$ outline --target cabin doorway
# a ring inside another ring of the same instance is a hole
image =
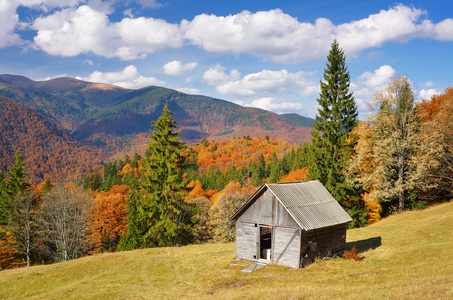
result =
[[[260,225],[259,228],[259,259],[263,259],[269,261],[271,261],[272,253],[272,228],[273,227],[269,226]]]

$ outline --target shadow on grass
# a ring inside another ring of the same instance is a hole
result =
[[[373,237],[368,239],[351,242],[346,243],[345,248],[346,250],[350,250],[355,246],[358,252],[359,253],[366,252],[364,251],[376,249],[377,247],[381,246],[381,237],[379,236],[377,237]]]

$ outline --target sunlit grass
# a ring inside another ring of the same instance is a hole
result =
[[[212,298],[223,299],[228,298],[305,299],[329,299],[333,298],[352,299],[442,299],[453,298],[453,203],[446,203],[422,211],[408,212],[387,218],[369,227],[349,230],[347,234],[347,248],[357,247],[364,260],[355,261],[338,258],[319,261],[303,269],[293,269],[272,265],[252,273],[241,273],[240,270],[248,266],[251,262],[234,260],[234,243],[195,245],[177,248],[159,248],[98,255],[58,264],[0,271],[0,298],[51,299],[109,299]]]

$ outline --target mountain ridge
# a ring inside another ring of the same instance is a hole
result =
[[[61,127],[40,114],[34,111],[27,106],[10,99],[0,96],[0,169],[4,174],[13,161],[14,152],[19,151],[23,156],[27,171],[32,181],[36,182],[45,178],[51,178],[53,179],[71,176],[88,171],[89,169],[102,163],[103,157],[99,150],[82,144],[77,141],[73,138]]]
[[[136,89],[128,89],[107,84],[87,82],[73,78],[65,77],[41,81],[34,81],[24,76],[4,74],[0,76],[0,95],[25,105],[36,112],[60,126],[62,130],[81,145],[88,146],[97,151],[102,151],[105,160],[134,155],[131,151],[143,151],[149,140],[149,134],[152,123],[159,118],[166,100],[178,126],[181,138],[190,145],[199,143],[203,139],[222,141],[244,136],[278,139],[296,145],[311,141],[311,128],[304,127],[284,117],[262,109],[242,106],[223,100],[201,95],[189,95],[168,88],[153,86]]]

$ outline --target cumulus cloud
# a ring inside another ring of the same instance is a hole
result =
[[[274,95],[295,92],[293,91],[300,88],[300,94],[306,96],[311,95],[317,91],[317,85],[314,79],[311,78],[314,73],[301,71],[294,73],[289,72],[285,69],[277,71],[266,70],[256,73],[249,74],[240,79],[236,79],[224,73],[224,69],[218,68],[215,74],[217,78],[224,79],[211,83],[218,83],[216,90],[223,95],[247,96]]]
[[[185,32],[185,36],[191,43],[200,47],[209,52],[232,53],[238,54],[243,53],[249,53],[261,57],[268,57],[277,62],[289,62],[304,61],[324,55],[329,49],[332,38],[332,33],[335,26],[328,19],[318,19],[314,25],[309,23],[301,23],[295,18],[277,9],[252,13],[248,11],[244,11],[238,14],[224,17],[204,14],[196,16],[192,21],[182,21],[181,26]]]
[[[303,22],[279,9],[255,12],[244,11],[235,15],[221,16],[203,14],[195,16],[192,20],[183,20],[177,25],[159,19],[139,17],[134,19],[131,9],[123,11],[125,18],[118,22],[111,21],[108,16],[113,10],[114,0],[10,0],[0,2],[0,48],[23,43],[17,32],[19,21],[17,6],[22,5],[53,13],[39,17],[30,25],[37,33],[34,39],[35,47],[52,55],[71,56],[89,52],[104,57],[117,57],[124,60],[142,58],[159,50],[167,48],[181,48],[185,44],[192,44],[208,52],[241,54],[245,53],[280,63],[295,63],[324,58],[329,51],[332,40],[336,37],[344,50],[350,55],[371,47],[378,47],[389,41],[405,42],[415,38],[427,38],[442,41],[453,41],[453,18],[434,23],[428,19],[428,12],[400,4],[362,19],[337,25],[324,18],[319,18],[314,23]],[[158,7],[162,5],[155,0],[138,0],[140,5],[150,7]],[[49,8],[62,8],[56,12]]]
[[[192,70],[196,68],[197,64],[196,62],[191,62],[183,65],[181,61],[175,61],[177,60],[166,63],[163,67],[164,73],[168,75],[177,76],[181,76],[187,71],[188,71]]]
[[[19,6],[23,6],[37,9],[47,11],[52,8],[74,6],[80,3],[81,0],[28,0],[10,0],[6,1],[0,1],[0,48],[15,45],[22,45],[24,43],[19,34],[14,31],[18,29],[23,30],[28,26],[19,20],[19,16],[17,13],[17,9]]]
[[[406,41],[418,36],[425,36],[426,22],[419,22],[421,18],[427,12],[411,7],[405,6],[400,4],[388,10],[382,10],[377,14],[370,15],[368,18],[340,25],[336,29],[336,35],[344,50],[353,52],[372,47],[377,47],[388,41],[397,41],[401,42]]]
[[[160,86],[164,86],[166,83],[153,77],[145,77],[139,74],[139,73],[135,65],[129,65],[119,72],[104,72],[96,71],[92,73],[86,77],[76,77],[79,79],[91,82],[103,83],[110,84],[127,88],[135,89],[155,85]]]
[[[436,89],[423,89],[418,92],[418,97],[419,99],[423,99],[428,100],[432,98],[432,96],[441,94],[441,91],[440,91]]]
[[[388,83],[389,79],[395,76],[395,71],[392,67],[388,65],[384,65],[377,69],[372,73],[370,72],[366,72],[359,76],[358,79],[359,84],[362,85],[372,88],[380,87]]]
[[[82,53],[92,53],[106,57],[118,57],[124,60],[130,60],[145,57],[149,54],[164,48],[181,48],[183,41],[178,25],[171,24],[159,19],[147,18],[125,18],[115,23],[110,22],[107,15],[103,12],[95,10],[89,6],[85,5],[75,8],[70,8],[58,11],[51,15],[38,18],[32,23],[32,28],[38,31],[34,39],[36,47],[52,55],[69,56],[75,56]]]
[[[353,82],[351,82],[350,87],[351,91],[353,91],[355,100],[357,104],[359,112],[366,115],[369,111],[368,104],[373,98],[375,93],[380,91],[384,91],[392,78],[396,75],[396,71],[389,65],[385,65],[380,67],[373,72],[366,72],[361,75]]]
[[[203,75],[203,79],[208,85],[215,86],[227,83],[227,82],[237,80],[240,78],[240,72],[235,69],[233,70],[228,74],[225,73],[225,69],[222,65],[218,64],[208,69]]]
[[[16,33],[14,33],[15,28],[19,21],[19,17],[16,12],[17,6],[14,2],[2,1],[0,3],[0,47],[5,47],[13,45],[18,45],[22,43],[20,36]]]
[[[280,113],[297,112],[303,111],[304,107],[303,107],[302,103],[295,102],[287,100],[273,98],[271,97],[264,97],[266,98],[261,98],[253,101],[252,103],[246,106],[260,108],[266,110],[272,111],[276,113]]]
[[[299,22],[296,18],[284,13],[279,9],[253,13],[246,11],[237,14],[224,17],[204,14],[196,16],[192,21],[183,21],[181,24],[187,40],[209,52],[232,53],[249,53],[255,56],[269,58],[274,61],[286,63],[301,62],[324,57],[328,51],[333,38],[337,37],[342,48],[348,52],[353,53],[371,47],[378,47],[389,41],[403,42],[418,37],[453,41],[453,19],[446,19],[436,24],[422,18],[428,14],[422,10],[400,4],[388,10],[383,10],[364,19],[336,26],[330,20],[322,18],[317,19],[314,24],[310,23]]]

